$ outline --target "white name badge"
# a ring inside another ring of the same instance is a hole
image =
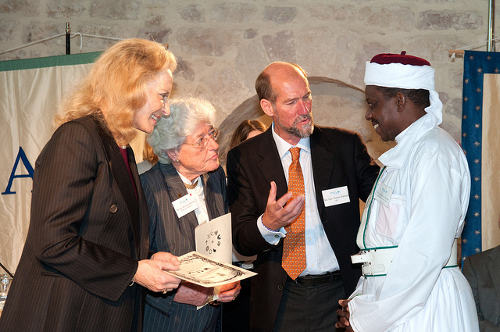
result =
[[[350,202],[348,190],[348,186],[342,186],[344,187],[339,187],[326,190],[323,190],[322,193],[325,206],[326,207],[337,205],[345,203]]]
[[[197,207],[197,203],[195,199],[191,194],[188,194],[172,202],[172,204],[176,212],[178,217],[180,218],[190,212],[195,210]]]
[[[379,183],[377,186],[375,193],[375,198],[382,202],[384,205],[388,206],[392,196],[393,188],[383,183]]]

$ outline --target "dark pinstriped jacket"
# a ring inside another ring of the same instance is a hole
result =
[[[195,250],[195,243],[194,230],[198,223],[194,210],[179,219],[171,203],[188,193],[175,168],[170,164],[157,163],[152,169],[140,176],[145,193],[150,215],[150,234],[151,252],[166,251],[178,256]],[[147,294],[146,299],[146,306],[151,306],[147,310],[154,308],[154,315],[165,315],[169,317],[168,321],[162,320],[165,324],[153,321],[145,321],[144,325],[146,330],[171,331],[201,331],[213,325],[220,312],[220,307],[206,306],[197,311],[194,306],[178,303],[173,301],[174,294],[167,295],[157,294]],[[203,175],[203,185],[207,210],[210,220],[220,216],[228,212],[226,193],[226,177],[223,169],[220,167],[214,171]]]
[[[136,271],[138,259],[146,258],[148,251],[148,218],[146,204],[140,184],[132,150],[128,148],[129,162],[136,185],[138,199],[134,193],[134,189],[118,147],[112,137],[92,117],[88,116],[66,123],[57,129],[38,157],[34,175],[30,225],[23,253],[0,320],[0,331],[130,331],[139,330],[142,319],[142,291],[140,286],[128,286]]]

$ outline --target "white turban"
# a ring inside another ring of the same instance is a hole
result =
[[[411,65],[407,65],[399,63],[380,64],[373,62],[366,62],[365,76],[364,79],[365,85],[372,85],[391,88],[414,89],[424,89],[429,91],[430,95],[430,106],[424,109],[426,112],[434,117],[438,126],[442,121],[442,102],[440,101],[438,93],[434,89],[434,69],[426,65],[421,66]]]

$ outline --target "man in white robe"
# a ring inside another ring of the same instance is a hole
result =
[[[345,325],[347,331],[365,332],[402,331],[409,332],[436,331],[471,332],[478,331],[478,323],[473,296],[469,285],[457,265],[456,240],[461,234],[468,205],[470,190],[470,175],[466,159],[462,150],[449,134],[437,126],[442,122],[442,105],[434,88],[434,71],[427,60],[403,54],[379,54],[366,64],[365,80],[368,108],[365,118],[372,123],[376,131],[384,141],[396,140],[396,146],[380,156],[379,161],[384,165],[367,201],[357,239],[361,252],[353,258],[353,262],[363,263],[363,273],[354,292],[348,300],[340,300],[343,309],[338,311],[341,318],[339,326]]]

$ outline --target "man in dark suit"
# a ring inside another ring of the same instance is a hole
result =
[[[311,328],[317,331],[331,331],[337,319],[335,311],[339,299],[353,291],[361,272],[351,265],[350,256],[358,251],[355,240],[360,218],[359,199],[365,200],[369,194],[379,169],[372,161],[359,137],[355,134],[338,129],[314,127],[311,110],[312,98],[306,74],[297,64],[275,62],[266,67],[256,80],[256,88],[262,110],[273,119],[273,126],[262,134],[243,143],[230,151],[227,159],[228,181],[228,194],[232,216],[234,246],[243,255],[258,255],[255,265],[256,276],[251,279],[250,329],[254,331],[303,331]],[[288,149],[300,147],[298,154]]]
[[[467,257],[463,266],[463,273],[471,286],[475,301],[479,322],[480,332],[500,332],[500,244],[486,251]],[[498,221],[500,227],[500,217]]]

